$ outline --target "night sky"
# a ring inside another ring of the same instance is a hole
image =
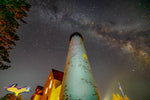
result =
[[[117,93],[121,94],[118,88],[118,80],[122,87],[125,94],[132,100],[150,100],[150,0],[27,0],[32,6],[28,13],[28,17],[24,18],[27,24],[20,23],[21,25],[16,33],[20,36],[20,40],[15,43],[17,44],[14,48],[10,53],[11,65],[12,67],[7,70],[0,71],[0,97],[1,97],[8,93],[3,88],[11,85],[17,82],[19,87],[30,86],[31,88],[31,93],[22,94],[24,99],[28,99],[32,96],[37,85],[45,86],[44,85],[52,67],[53,68],[64,72],[65,63],[69,46],[69,36],[74,32],[78,32],[82,34],[84,39],[84,43],[92,70],[96,83],[101,99],[102,100],[112,100],[112,94]]]

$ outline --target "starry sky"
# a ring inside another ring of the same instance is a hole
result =
[[[132,100],[150,100],[150,42],[150,0],[27,0],[32,6],[28,13],[28,17],[24,18],[27,24],[20,23],[21,25],[16,33],[20,36],[20,40],[15,43],[17,44],[14,48],[10,53],[11,66],[8,70],[0,71],[0,97],[4,96],[6,93],[3,87],[11,86],[14,83],[18,83],[18,87],[31,86],[31,92],[22,95],[24,99],[28,99],[32,96],[37,85],[43,86],[52,68],[62,71],[64,71],[65,63],[69,46],[69,36],[74,32],[78,32],[82,34],[84,39],[84,43],[87,54],[92,70],[99,93],[102,100],[112,100],[112,93],[117,93],[121,94],[118,88],[118,80],[122,87],[125,94]]]

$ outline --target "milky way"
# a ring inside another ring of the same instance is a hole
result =
[[[112,45],[116,46],[125,52],[130,53],[135,57],[136,57],[139,62],[145,62],[144,67],[145,68],[149,70],[150,57],[150,44],[149,46],[150,38],[150,31],[149,27],[150,21],[148,14],[147,14],[146,18],[143,18],[143,17],[145,13],[144,13],[141,13],[141,8],[140,10],[141,3],[140,1],[134,2],[125,2],[117,0],[112,2],[108,0],[99,2],[93,1],[76,1],[78,0],[72,1],[58,1],[52,0],[54,1],[43,1],[39,3],[40,6],[42,11],[46,11],[48,19],[53,22],[56,23],[56,22],[61,23],[62,27],[67,25],[68,23],[70,28],[79,27],[87,33],[94,35],[102,39],[108,43],[111,43],[111,47]],[[142,9],[143,11],[144,12],[149,9]],[[45,20],[45,15],[40,14],[42,15]]]
[[[150,66],[150,24],[150,13],[149,0],[133,0],[132,2],[129,0],[64,0],[28,0],[32,6],[29,13],[27,18],[25,18],[28,24],[21,24],[21,26],[17,33],[20,37],[20,41],[16,43],[17,45],[11,52],[12,67],[5,71],[1,71],[1,76],[6,76],[0,78],[1,82],[0,94],[3,96],[4,92],[2,87],[8,86],[14,83],[18,83],[21,86],[28,85],[26,86],[31,86],[32,92],[29,94],[24,94],[23,97],[26,98],[30,98],[33,93],[36,86],[39,85],[44,85],[45,82],[52,67],[53,68],[63,71],[64,70],[65,62],[69,44],[68,40],[71,33],[76,32],[81,32],[84,38],[84,42],[87,52],[88,57],[91,64],[92,70],[98,89],[100,96],[102,100],[111,100],[112,93],[120,93],[119,88],[118,90],[117,82],[120,81],[125,93],[132,100],[149,100],[150,98],[149,93],[150,87]]]

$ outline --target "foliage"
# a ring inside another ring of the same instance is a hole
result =
[[[32,6],[24,1],[26,0],[0,0],[0,68],[1,70],[8,69],[10,66],[7,64],[12,62],[9,60],[9,56],[10,50],[13,48],[10,46],[14,46],[16,45],[14,41],[15,41],[19,40],[19,36],[16,34],[15,34],[20,24],[18,23],[18,19],[19,20],[24,23],[27,23],[22,19],[25,17],[27,17],[27,13],[24,11],[29,11],[29,8]]]
[[[4,97],[0,98],[0,100],[14,100],[16,98],[14,94],[8,93],[10,94],[6,94]]]
[[[10,94],[6,94],[4,97],[0,98],[0,100],[23,100],[21,95],[20,95],[16,97],[15,94],[9,93]]]
[[[123,97],[121,97],[118,93],[117,95],[113,94],[113,99],[111,100],[124,100]],[[125,99],[128,100],[130,100],[126,95],[125,94]]]

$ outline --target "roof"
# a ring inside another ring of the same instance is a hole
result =
[[[63,72],[53,69],[52,68],[52,72],[55,80],[56,79],[62,81],[63,79]]]
[[[81,34],[77,32],[75,32],[72,34],[71,35],[69,39],[70,42],[72,38],[72,37],[77,36],[81,37],[81,38],[83,42],[83,38]]]
[[[36,89],[38,89],[42,90],[43,88],[43,86],[37,86]]]

